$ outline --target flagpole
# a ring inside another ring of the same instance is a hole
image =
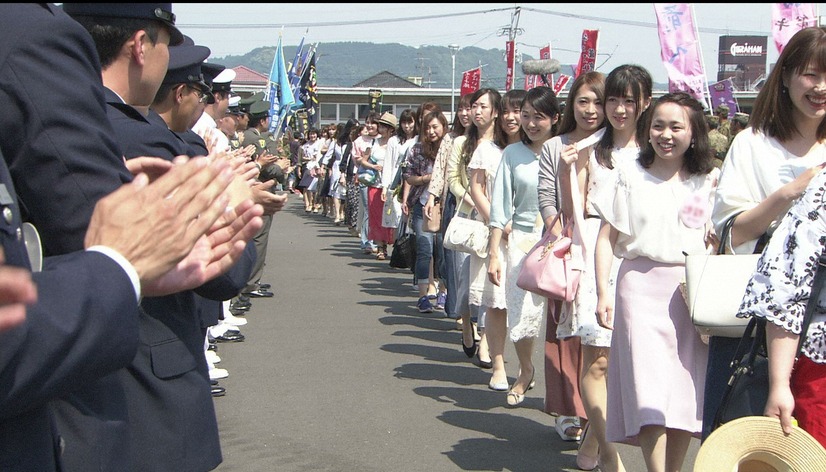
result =
[[[692,25],[694,29],[694,35],[698,42],[697,49],[700,56],[700,60],[703,70],[703,78],[704,76],[703,85],[704,89],[703,94],[706,108],[713,112],[711,108],[711,103],[710,90],[708,84],[709,80],[706,69],[702,48],[702,43],[700,43],[699,29],[698,28],[694,11],[693,3],[689,3],[689,7],[692,21]]]

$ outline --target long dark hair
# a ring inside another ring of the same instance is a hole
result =
[[[749,122],[753,129],[758,129],[767,135],[784,143],[798,134],[793,114],[795,109],[783,80],[794,74],[802,74],[809,65],[821,72],[826,72],[826,27],[808,27],[797,32],[785,46],[768,78],[756,97]],[[821,120],[817,130],[817,140],[826,139],[826,120]]]
[[[683,163],[684,168],[692,174],[707,174],[713,169],[712,158],[714,154],[708,138],[708,129],[705,118],[703,105],[697,100],[684,92],[674,92],[662,96],[650,107],[650,112],[646,114],[645,127],[645,134],[642,142],[646,143],[640,152],[638,160],[644,168],[649,168],[655,160],[656,156],[653,146],[650,142],[650,129],[654,113],[657,108],[666,103],[673,103],[682,107],[687,111],[692,138],[692,143],[686,151],[684,156]]]
[[[560,114],[560,106],[556,95],[550,87],[544,86],[539,86],[533,88],[527,92],[520,107],[523,110],[526,103],[528,104],[538,112],[543,114],[552,119]],[[520,127],[520,138],[523,143],[528,145],[533,143],[522,127]],[[555,136],[555,131],[558,125],[558,121],[551,126],[551,136]]]
[[[647,129],[645,125],[646,115],[650,110],[644,109],[645,103],[652,98],[653,81],[649,72],[641,66],[633,64],[626,64],[617,67],[608,74],[605,83],[605,99],[602,104],[610,97],[617,97],[624,98],[629,91],[636,104],[636,130],[635,134],[637,143],[642,144],[647,133]],[[605,132],[599,143],[595,147],[595,153],[598,162],[605,167],[613,169],[612,152],[614,145],[613,127],[608,123],[605,128]]]
[[[415,114],[415,110],[411,109],[404,109],[400,114],[398,120],[399,126],[398,126],[395,134],[398,138],[400,143],[403,143],[410,139],[404,131],[401,124],[407,122],[413,122],[414,125],[413,136],[419,135],[419,126]]]
[[[472,105],[485,95],[489,95],[491,103],[491,109],[498,114],[493,124],[494,128],[494,143],[502,149],[507,143],[507,139],[500,125],[502,115],[498,112],[501,110],[501,95],[496,89],[490,88],[482,88],[474,93],[471,98]],[[461,163],[466,168],[477,146],[480,137],[478,128],[471,119],[471,124],[466,133],[467,138],[462,147],[462,152]]]
[[[359,121],[355,118],[351,118],[343,125],[343,129],[337,133],[337,142],[340,146],[344,146],[350,139],[350,135],[353,129],[359,125]]]
[[[466,128],[461,122],[458,111],[463,108],[470,108],[471,104],[471,94],[467,94],[460,97],[456,110],[454,110],[454,116],[453,121],[451,125],[451,133],[455,136],[463,136],[466,132]]]

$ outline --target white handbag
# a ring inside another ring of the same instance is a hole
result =
[[[724,254],[734,219],[738,215],[734,215],[726,223],[721,236],[718,254],[709,254],[687,255],[685,264],[686,276],[685,296],[692,321],[699,333],[703,335],[730,337],[742,337],[749,319],[736,317],[745,293],[746,287],[754,272],[761,254]]]
[[[447,249],[474,254],[481,258],[487,258],[489,235],[490,231],[488,226],[483,222],[461,214],[459,210],[462,204],[457,204],[456,212],[447,227],[443,239],[443,247]]]

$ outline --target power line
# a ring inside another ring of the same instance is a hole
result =
[[[205,24],[178,24],[177,26],[182,28],[203,29],[263,29],[333,27],[372,24],[377,22],[392,23],[438,19],[468,16],[491,13],[510,11],[519,8],[526,11],[568,18],[648,28],[657,28],[657,23],[631,20],[627,20],[569,13],[543,9],[524,7],[508,7],[467,12],[438,14],[432,15],[375,19],[376,18],[344,21],[316,22],[284,23],[275,24],[271,23],[256,24],[240,23]],[[699,32],[728,35],[765,35],[767,31],[741,30],[726,28],[716,28],[698,27]]]

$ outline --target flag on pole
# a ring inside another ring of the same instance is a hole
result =
[[[280,33],[275,55],[268,80],[267,94],[267,99],[270,104],[270,117],[280,117],[282,110],[289,110],[294,102],[293,96],[291,91],[285,63],[283,55],[282,40]],[[274,123],[271,119],[270,126],[270,131],[277,129],[278,122]]]
[[[481,67],[477,67],[479,68],[472,69],[465,72],[463,74],[461,85],[460,96],[462,96],[473,93],[480,89],[481,77]]]
[[[726,104],[729,109],[729,118],[733,117],[735,113],[740,111],[739,106],[734,96],[734,88],[732,78],[728,78],[726,79],[709,85],[709,91],[711,102],[711,109],[714,110],[720,105]]]
[[[682,3],[678,4],[660,4],[654,3],[657,19],[661,50],[661,58],[668,75],[670,92],[683,91],[689,94],[707,106],[706,94],[708,87],[701,52],[699,39],[695,25],[691,4]]]
[[[505,92],[509,91],[513,88],[514,76],[515,45],[514,41],[507,41],[505,50],[506,58],[506,63],[507,69],[506,73]]]
[[[296,109],[302,107],[302,102],[300,98],[301,85],[304,80],[307,69],[307,65],[312,57],[315,53],[315,45],[311,45],[302,55],[295,70],[296,75],[291,78],[291,85],[294,95],[295,103],[292,108]]]
[[[800,30],[810,26],[817,26],[818,19],[814,3],[774,3],[772,6],[772,31],[775,44],[779,53],[781,53],[786,44],[795,33]]]
[[[599,30],[583,30],[581,44],[581,51],[579,60],[575,72],[575,77],[578,77],[580,74],[595,70],[595,64],[597,52],[598,38]]]
[[[318,101],[317,92],[316,69],[316,54],[313,54],[305,69],[300,85],[299,96],[307,112],[309,122],[311,126],[316,126],[318,122]]]
[[[554,93],[557,95],[564,89],[571,77],[561,73],[559,77],[553,86]]]

